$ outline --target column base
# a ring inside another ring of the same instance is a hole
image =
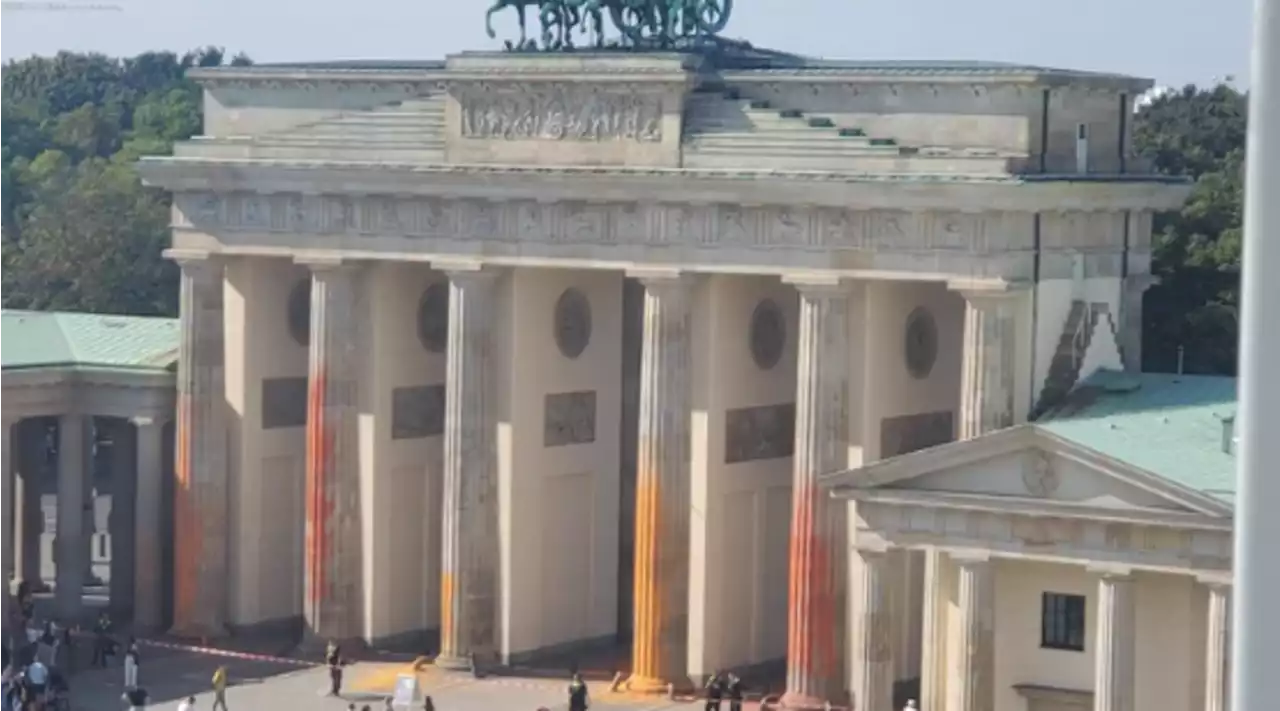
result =
[[[472,671],[472,661],[470,657],[440,654],[436,656],[433,661],[434,667],[448,671]]]
[[[786,692],[779,698],[778,707],[790,711],[812,711],[825,709],[834,705],[827,699],[795,692]],[[864,710],[868,711],[882,711],[880,710]]]
[[[654,677],[633,674],[626,681],[622,687],[627,691],[640,694],[664,694],[674,687],[677,691],[690,683],[686,680],[675,682]]]

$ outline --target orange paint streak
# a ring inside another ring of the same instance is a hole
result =
[[[666,684],[661,678],[664,664],[661,634],[664,614],[663,583],[661,572],[661,550],[662,514],[660,502],[661,492],[655,481],[657,476],[642,474],[638,478],[636,497],[636,529],[635,536],[633,674],[628,686],[640,692],[650,686],[662,687]]]
[[[305,531],[306,601],[309,607],[315,607],[323,600],[327,584],[327,555],[330,547],[328,523],[332,502],[327,490],[332,449],[332,439],[325,416],[326,370],[322,362],[310,378],[308,397],[306,459],[306,516]]]
[[[830,546],[826,531],[822,530],[819,492],[812,486],[803,486],[796,489],[790,544],[788,658],[793,668],[810,677],[833,677],[837,672],[835,588]]]
[[[443,571],[441,575],[441,638],[449,638],[453,633],[455,621],[453,615],[453,606],[456,593],[456,585],[452,571]]]
[[[192,469],[192,429],[190,420],[192,403],[190,394],[179,393],[176,411],[174,518],[175,533],[174,626],[177,631],[194,631],[198,618],[199,591],[203,582],[200,574],[202,551],[202,515]]]

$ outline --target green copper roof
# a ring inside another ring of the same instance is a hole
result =
[[[3,326],[0,342],[4,370],[59,368],[114,370],[166,371],[176,364],[179,339],[179,324],[177,319],[154,317],[125,316],[76,313],[5,310],[1,313]]]
[[[1126,374],[1103,371],[1092,376],[1075,389],[1064,404],[1035,423],[1045,431],[1233,504],[1235,489],[1235,457],[1224,449],[1225,420],[1234,421],[1237,406],[1236,379],[1228,377],[1162,374]]]

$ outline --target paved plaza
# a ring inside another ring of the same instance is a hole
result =
[[[147,647],[143,650],[142,682],[153,695],[152,709],[174,711],[185,696],[196,696],[198,709],[211,709],[213,698],[208,682],[219,664],[227,665],[231,682],[226,696],[231,710],[304,709],[341,711],[351,703],[380,710],[393,689],[396,674],[408,667],[400,663],[360,662],[348,668],[346,690],[342,698],[326,697],[328,674],[325,668],[282,659],[277,661],[249,660],[209,654]],[[432,696],[439,711],[503,711],[507,709],[529,711],[544,707],[553,711],[567,708],[566,679],[503,676],[477,679],[466,673],[450,673],[431,670],[418,675],[424,693]],[[81,671],[73,681],[73,708],[79,711],[119,711],[122,707],[122,672],[118,664],[107,669]],[[694,707],[694,702],[673,702],[663,698],[610,694],[607,682],[591,683],[593,711],[653,711]]]

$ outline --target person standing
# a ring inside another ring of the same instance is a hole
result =
[[[138,686],[139,659],[139,650],[135,639],[131,637],[125,653],[123,666],[124,670],[124,685],[127,690]]]
[[[729,700],[729,707],[730,711],[741,711],[744,694],[743,683],[741,679],[735,673],[729,672],[726,687],[726,694]]]
[[[95,635],[92,664],[104,669],[107,665],[107,658],[111,653],[113,644],[110,637],[111,629],[111,621],[106,611],[101,611],[97,619],[94,631]]]
[[[721,703],[724,692],[724,682],[718,670],[711,675],[706,684],[705,688],[706,696],[706,700],[705,707],[706,711],[720,711]]]
[[[586,711],[589,707],[589,695],[587,687],[579,673],[574,673],[568,689],[569,699],[569,711]]]
[[[219,666],[215,672],[212,679],[212,684],[215,697],[211,709],[222,709],[222,711],[228,711],[226,702],[227,674],[227,670],[225,666]]]
[[[325,662],[329,669],[330,679],[330,690],[329,695],[335,697],[339,697],[341,693],[341,688],[343,677],[343,667],[346,662],[343,658],[340,644],[330,639],[328,643],[325,658]]]

